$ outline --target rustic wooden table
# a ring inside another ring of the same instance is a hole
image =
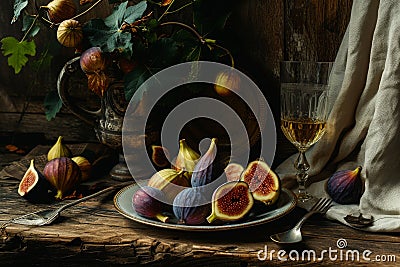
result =
[[[280,246],[269,240],[269,235],[291,228],[306,211],[296,207],[290,214],[266,224],[244,229],[216,232],[187,232],[154,228],[131,221],[118,213],[113,204],[113,198],[116,192],[111,192],[72,207],[62,213],[60,219],[51,225],[40,227],[31,227],[16,225],[9,225],[1,236],[0,247],[0,266],[19,264],[54,266],[84,266],[88,265],[105,266],[125,264],[131,265],[166,266],[246,266],[273,265],[301,265],[318,264],[327,266],[338,265],[352,265],[380,264],[388,266],[396,266],[400,260],[400,234],[376,234],[355,230],[317,215],[310,218],[303,227],[304,242],[289,246]],[[17,194],[17,184],[0,180],[0,224],[16,216],[54,205],[28,203]],[[3,153],[0,158],[3,166],[9,157]],[[347,246],[343,246],[346,241]]]

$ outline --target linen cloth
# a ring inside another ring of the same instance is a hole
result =
[[[373,225],[363,229],[368,231],[391,232],[400,232],[400,14],[400,0],[362,0],[353,2],[352,12],[349,24],[335,60],[330,80],[330,95],[329,100],[332,108],[328,121],[325,135],[306,154],[311,166],[310,177],[311,184],[308,191],[314,195],[320,197],[328,195],[325,190],[326,179],[330,176],[329,172],[345,169],[352,169],[362,165],[361,177],[365,180],[365,191],[358,205],[336,205],[328,211],[327,217],[345,223],[343,217],[351,213],[360,212],[374,217]],[[295,171],[293,164],[298,155],[294,155],[279,165],[276,171],[285,183],[293,182]]]

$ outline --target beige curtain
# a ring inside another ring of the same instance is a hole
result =
[[[327,173],[342,169],[352,169],[358,166],[363,166],[362,177],[365,181],[365,190],[359,205],[338,205],[330,209],[327,216],[345,223],[343,219],[347,214],[359,212],[374,216],[374,225],[365,229],[371,231],[400,231],[400,0],[358,0],[353,2],[352,13],[348,28],[336,58],[330,82],[331,88],[330,102],[332,107],[326,133],[320,141],[307,152],[307,157],[311,165],[310,174],[315,176],[310,178],[314,183],[309,187],[309,191],[316,196],[326,196],[325,187]],[[294,155],[278,166],[277,170],[285,185],[294,180],[295,172],[293,165],[296,155]]]

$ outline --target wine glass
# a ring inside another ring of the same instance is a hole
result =
[[[305,202],[313,197],[306,191],[306,183],[310,166],[306,158],[305,152],[322,137],[325,132],[327,118],[329,114],[328,95],[328,83],[330,72],[332,68],[332,62],[287,61],[286,61],[282,61],[280,67],[281,91],[281,129],[288,140],[298,149],[299,153],[295,165],[297,172],[296,176],[299,187],[297,195],[299,201]]]

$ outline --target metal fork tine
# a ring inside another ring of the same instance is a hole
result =
[[[323,198],[320,198],[312,207],[310,210],[310,211],[314,211],[318,210],[318,208],[320,204],[323,200]]]
[[[327,198],[320,198],[313,206],[310,210],[311,211],[313,211],[321,213],[326,213],[326,212],[331,206],[332,200]]]
[[[332,207],[332,200],[330,199],[325,203],[324,207],[321,208],[320,212],[324,214],[325,213],[327,212],[330,207]]]

